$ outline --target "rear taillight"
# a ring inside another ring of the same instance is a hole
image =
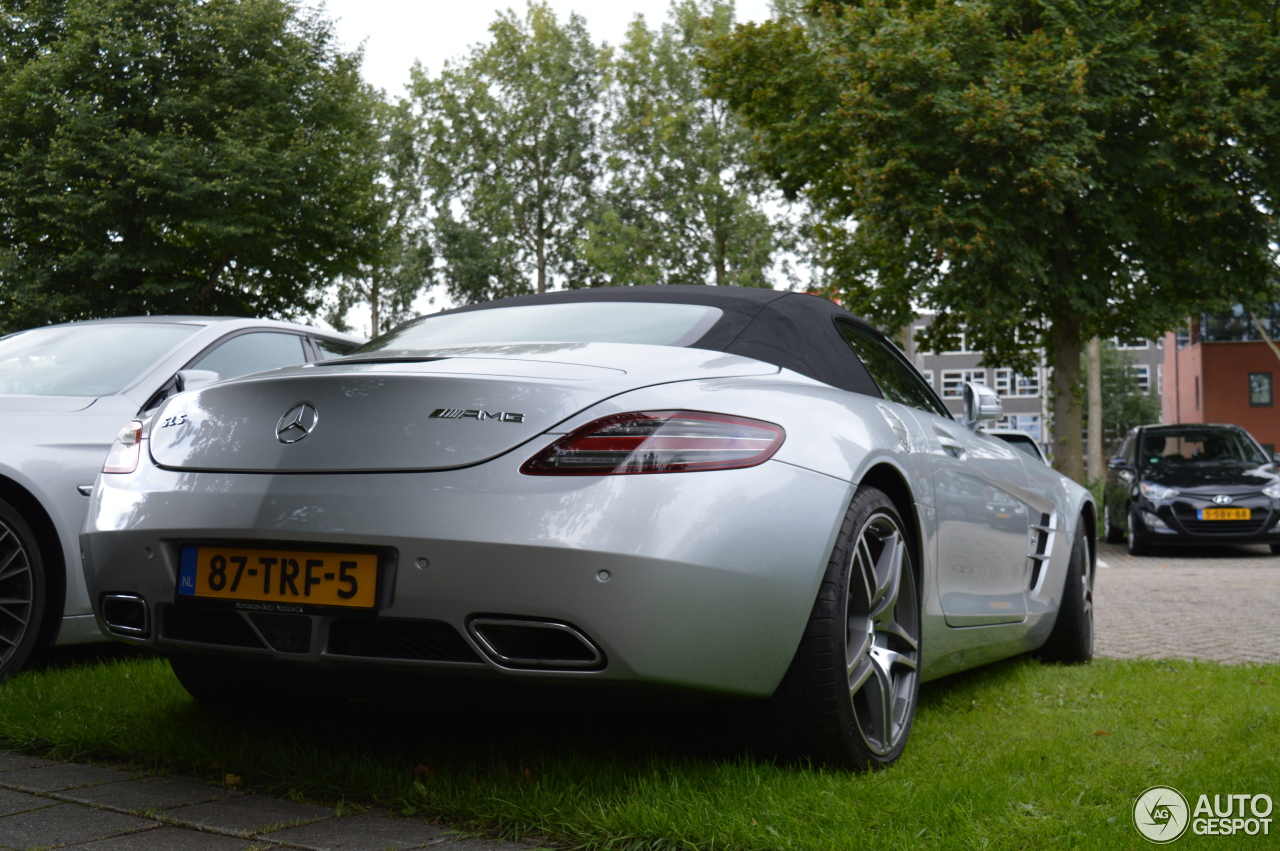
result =
[[[132,473],[136,470],[139,462],[143,427],[142,422],[136,420],[130,422],[121,430],[109,452],[102,469],[102,473]]]
[[[616,475],[734,469],[757,465],[769,459],[783,443],[785,433],[781,426],[753,419],[697,411],[649,411],[614,415],[597,420],[560,439],[524,464],[520,472],[531,475]]]

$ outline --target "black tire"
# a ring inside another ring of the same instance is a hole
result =
[[[1093,656],[1093,606],[1094,562],[1082,521],[1078,523],[1065,578],[1062,597],[1054,627],[1038,654],[1043,660],[1056,663],[1075,664],[1089,662]]]
[[[277,663],[201,654],[178,653],[169,657],[170,665],[179,682],[197,702],[228,717],[255,718],[265,716],[293,717],[314,715],[335,709],[345,704],[346,698],[323,684],[320,672],[303,671]]]
[[[1276,555],[1280,555],[1280,544],[1270,544],[1270,550],[1271,554]]]
[[[0,500],[0,681],[19,671],[36,645],[41,627],[46,599],[46,586],[43,558],[34,534],[17,510],[7,502]]]
[[[876,488],[861,487],[850,504],[797,653],[772,701],[774,723],[780,725],[784,755],[802,757],[823,764],[860,770],[885,767],[895,761],[905,747],[916,709],[919,684],[921,618],[919,597],[907,529],[890,499]]]
[[[1128,518],[1129,528],[1127,537],[1128,553],[1132,556],[1142,556],[1148,554],[1150,550],[1149,545],[1145,537],[1139,530],[1137,523],[1137,511],[1130,507]]]
[[[1111,520],[1111,516],[1108,505],[1104,502],[1103,514],[1106,532],[1105,533],[1105,541],[1110,544],[1119,544],[1125,542],[1125,534],[1122,528],[1113,524]]]

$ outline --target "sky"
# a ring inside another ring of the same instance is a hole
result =
[[[394,98],[403,95],[414,60],[421,62],[432,76],[439,72],[445,59],[461,57],[469,46],[488,39],[488,27],[499,10],[514,8],[522,17],[526,6],[523,0],[332,0],[322,3],[327,17],[336,22],[335,31],[345,49],[352,50],[365,43],[364,78]],[[603,41],[616,46],[622,42],[628,24],[639,12],[653,28],[666,19],[669,0],[546,0],[561,21],[566,20],[572,11],[584,17],[596,43]],[[769,0],[736,0],[737,20],[765,20],[769,15]],[[313,0],[308,5],[318,7],[321,0]]]

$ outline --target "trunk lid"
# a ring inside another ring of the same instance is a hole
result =
[[[593,404],[630,389],[673,381],[777,373],[777,366],[708,350],[622,344],[588,343],[481,346],[423,352],[378,352],[367,360],[357,356],[271,372],[203,387],[170,400],[152,419],[149,444],[152,457],[161,467],[230,472],[341,472],[441,470],[476,464],[508,452]]]

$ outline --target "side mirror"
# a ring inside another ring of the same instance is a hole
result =
[[[218,372],[207,370],[187,369],[178,371],[176,375],[178,392],[190,390],[221,380]]]
[[[974,428],[986,421],[997,420],[1002,416],[1003,410],[1002,401],[996,392],[988,386],[975,382],[966,382],[964,386],[964,408],[963,421],[965,425]]]
[[[1108,460],[1108,468],[1114,470],[1119,470],[1130,469],[1131,465],[1128,464],[1125,458],[1121,457],[1115,457]]]

